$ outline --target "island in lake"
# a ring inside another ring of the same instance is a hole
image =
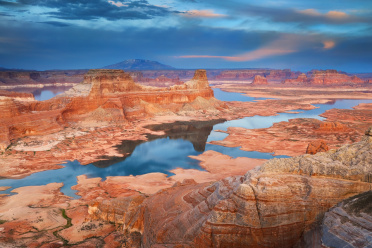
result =
[[[45,76],[50,72],[3,71],[1,75],[0,120],[0,187],[1,243],[10,247],[166,247],[174,243],[179,247],[318,247],[322,246],[336,247],[340,244],[357,242],[367,248],[370,232],[366,223],[371,217],[368,205],[371,200],[372,170],[372,85],[368,79],[333,70],[311,71],[306,74],[284,70],[194,70],[145,70],[95,69],[86,71],[71,71]]]

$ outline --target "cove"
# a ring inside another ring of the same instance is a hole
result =
[[[323,119],[319,115],[332,108],[343,108],[349,109],[360,103],[370,103],[372,100],[337,100],[329,104],[320,104],[314,105],[318,108],[311,110],[299,110],[301,113],[280,113],[275,116],[254,116],[230,121],[220,120],[185,122],[177,122],[147,126],[147,128],[156,131],[163,131],[165,135],[147,135],[148,141],[124,141],[115,148],[124,156],[120,157],[102,157],[102,160],[88,165],[82,165],[77,161],[67,161],[64,168],[56,170],[52,170],[36,173],[22,179],[6,179],[0,180],[0,186],[10,186],[13,188],[3,193],[9,193],[12,189],[24,186],[43,185],[54,182],[63,182],[65,186],[60,190],[67,195],[76,197],[75,193],[70,187],[76,185],[77,181],[76,177],[80,175],[86,175],[90,178],[96,177],[100,177],[104,180],[107,176],[120,176],[139,175],[154,172],[161,172],[171,176],[170,170],[177,168],[192,169],[197,169],[202,170],[197,161],[188,157],[191,155],[196,156],[208,150],[213,150],[234,157],[244,157],[270,159],[274,157],[270,153],[252,152],[242,151],[239,146],[232,148],[209,144],[208,142],[216,140],[223,140],[228,134],[216,131],[217,130],[227,130],[228,127],[261,128],[266,128],[272,126],[275,122],[286,121],[293,118],[310,118]],[[258,98],[247,97],[239,93],[234,93],[224,92],[219,89],[214,89],[216,96],[219,100],[224,100],[238,99],[241,101],[253,101]]]

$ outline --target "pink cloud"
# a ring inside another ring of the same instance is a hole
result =
[[[349,15],[344,12],[338,11],[330,11],[325,15],[328,17],[334,19],[343,19],[349,17]]]
[[[226,15],[215,13],[211,10],[190,10],[180,14],[182,15],[189,18],[217,18],[226,17]]]
[[[297,51],[297,45],[298,41],[295,37],[291,36],[286,36],[288,37],[283,37],[270,43],[267,45],[252,51],[234,56],[223,56],[201,55],[191,55],[177,56],[177,58],[218,58],[223,59],[229,61],[234,61],[239,62],[256,60],[268,57],[288,54],[293,53]]]
[[[107,2],[118,7],[128,7],[128,5],[124,4],[123,3],[118,1],[119,2],[111,1],[111,0]]]
[[[303,10],[298,10],[297,12],[305,15],[314,16],[323,16],[332,19],[344,19],[349,17],[350,16],[346,13],[341,11],[337,11],[333,10],[328,12],[324,14],[321,13],[315,9],[307,9]]]
[[[326,49],[333,49],[331,48],[335,47],[336,43],[334,41],[330,40],[328,41],[324,41],[323,44],[324,45],[323,48]]]

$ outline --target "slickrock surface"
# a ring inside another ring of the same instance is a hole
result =
[[[368,191],[361,194],[350,198],[343,201],[325,213],[325,214],[321,228],[321,242],[327,247],[346,247],[350,248],[355,247],[372,247],[372,191]]]
[[[135,245],[141,243],[141,247],[162,246],[199,247],[293,247],[315,222],[320,221],[327,210],[342,200],[372,189],[372,137],[369,130],[361,142],[344,146],[336,151],[307,155],[286,159],[272,159],[261,166],[248,172],[243,176],[230,177],[214,183],[197,184],[192,180],[186,180],[182,183],[161,191],[145,199],[133,198],[125,198],[121,200],[123,208],[128,210],[124,213],[120,213],[118,222],[124,224],[123,235]],[[120,209],[119,199],[114,199],[112,205],[108,202],[100,203],[96,202],[89,207],[89,212],[92,218],[107,219],[109,213],[111,221],[115,221],[113,209]],[[361,216],[367,210],[360,208],[354,211],[356,216]],[[134,218],[126,218],[120,217],[128,215]],[[326,217],[326,223],[330,223]]]

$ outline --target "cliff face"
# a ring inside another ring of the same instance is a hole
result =
[[[219,75],[215,76],[216,81],[217,80],[252,80],[257,75],[264,77],[271,81],[282,81],[289,78],[294,78],[298,76],[300,74],[297,72],[293,72],[289,69],[282,70],[264,69],[253,69],[247,70],[241,69],[243,70],[228,70],[222,71]]]
[[[137,244],[141,243],[141,247],[159,246],[171,244],[176,244],[183,247],[293,247],[300,239],[305,232],[309,230],[314,223],[322,219],[325,212],[339,202],[354,195],[370,190],[372,186],[372,131],[368,131],[361,142],[345,146],[335,151],[284,159],[273,159],[256,169],[250,171],[243,176],[232,177],[213,183],[196,184],[193,180],[187,180],[168,189],[163,190],[145,199],[138,200],[126,198],[125,206],[132,204],[130,209],[120,208],[120,204],[113,205],[106,201],[102,204],[96,202],[89,207],[91,218],[97,218],[105,220],[116,221],[124,225],[124,235]],[[134,218],[125,218],[129,216]]]
[[[326,213],[321,226],[321,233],[320,238],[322,243],[328,247],[370,247],[372,243],[372,234],[371,230],[372,224],[372,191],[368,191],[366,192],[343,201]]]
[[[307,75],[303,74],[299,75],[296,79],[285,79],[284,84],[294,85],[299,84],[306,84],[312,86],[330,86],[334,85],[353,84],[362,84],[366,82],[354,75],[349,77],[347,74],[333,70],[312,70]]]
[[[43,84],[66,83],[78,83],[82,81],[85,73],[89,70],[63,70],[59,71],[0,71],[0,84],[10,86],[14,85],[35,84]]]
[[[268,85],[267,79],[265,77],[258,75],[257,74],[254,78],[253,83],[252,81],[252,85]]]
[[[95,125],[122,124],[127,121],[166,112],[171,112],[199,110],[203,107],[215,110],[222,105],[213,96],[213,91],[209,86],[205,70],[197,70],[192,80],[181,85],[176,85],[169,88],[159,88],[144,86],[135,83],[129,74],[119,70],[90,70],[84,77],[84,81],[63,94],[50,100],[41,102],[35,101],[17,101],[9,97],[0,97],[0,141],[2,149],[8,146],[12,140],[29,135],[36,135],[54,132],[71,125]],[[204,106],[198,107],[201,103]]]

